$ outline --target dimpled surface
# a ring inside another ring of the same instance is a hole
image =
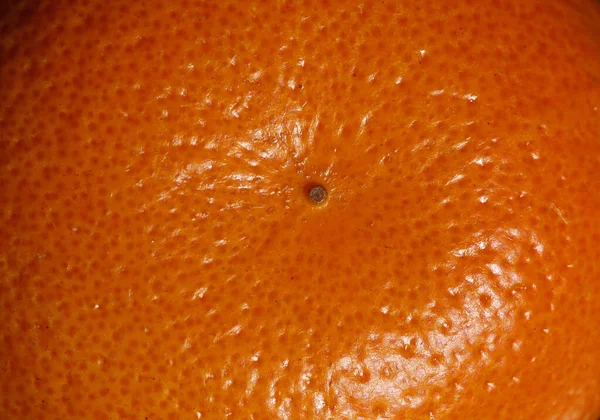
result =
[[[581,0],[330,1],[18,1],[2,7],[0,55],[0,419],[439,419],[597,419],[600,413],[600,8],[598,2]],[[328,190],[327,202],[315,206],[306,191],[319,183]]]

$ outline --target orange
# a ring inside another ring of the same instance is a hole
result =
[[[600,411],[600,3],[589,0],[226,1],[16,0],[2,6],[0,56],[0,307],[1,419],[598,419]]]

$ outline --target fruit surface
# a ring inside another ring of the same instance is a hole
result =
[[[600,3],[582,0],[301,1],[17,0],[0,7],[0,310],[0,419],[598,419],[600,406]]]

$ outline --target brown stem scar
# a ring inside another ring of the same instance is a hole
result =
[[[312,203],[317,204],[321,204],[325,202],[327,198],[328,194],[327,190],[321,185],[313,185],[308,191],[308,195]]]

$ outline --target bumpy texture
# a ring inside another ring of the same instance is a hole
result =
[[[301,1],[17,0],[1,6],[0,83],[0,418],[5,419],[406,419],[596,419],[600,413],[600,5],[586,0]],[[327,202],[315,206],[306,191],[318,183],[328,190]]]

